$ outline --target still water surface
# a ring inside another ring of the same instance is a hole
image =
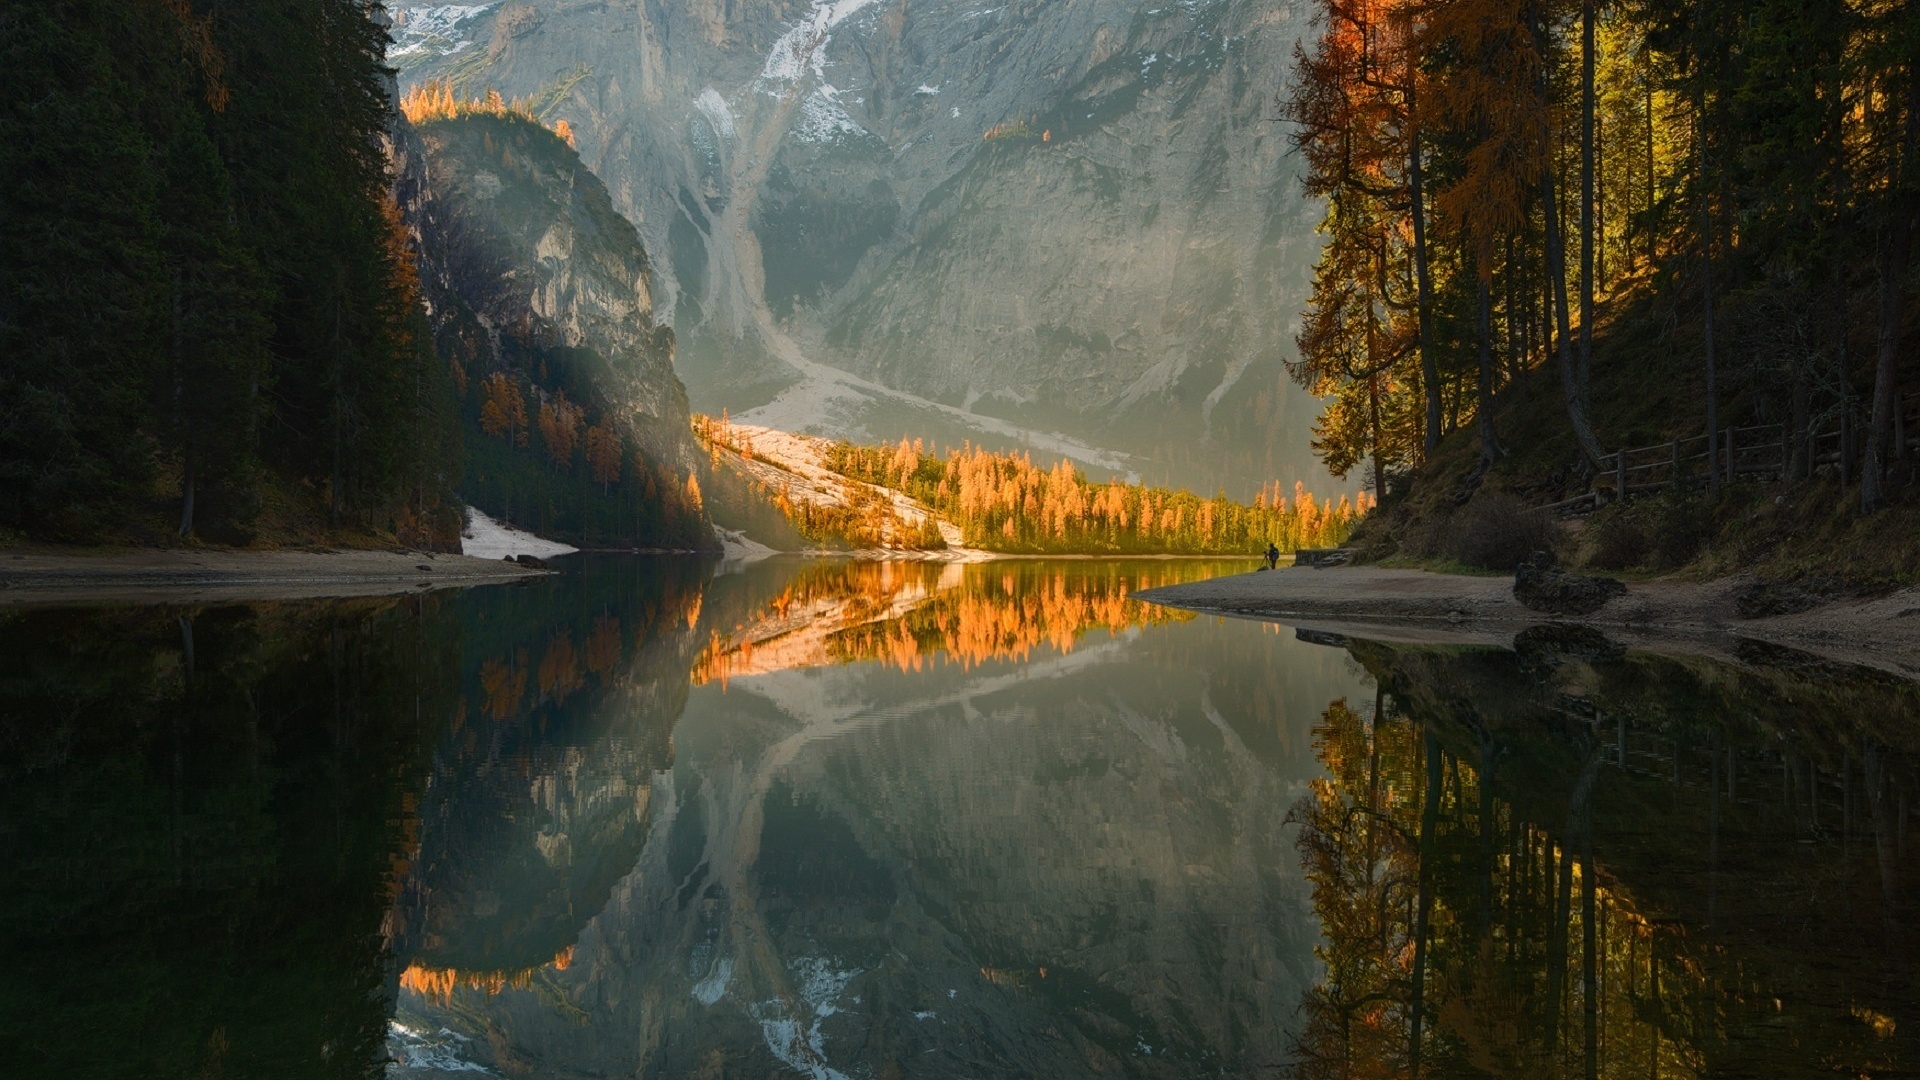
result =
[[[1748,645],[1717,657],[1626,654],[1574,633],[1530,633],[1516,651],[1298,639],[1290,628],[1177,613],[1128,599],[1137,589],[1246,566],[1162,561],[1011,562],[966,566],[774,560],[727,574],[690,561],[578,558],[559,579],[391,600],[16,612],[0,616],[0,1055],[30,1076],[1064,1077],[1069,1076],[1894,1076],[1920,1069],[1913,820],[1920,698],[1913,683]]]

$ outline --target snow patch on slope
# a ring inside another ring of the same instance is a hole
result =
[[[470,506],[466,508],[467,523],[462,532],[462,554],[478,558],[499,559],[525,554],[543,558],[578,551],[576,547],[543,538],[498,522],[476,508]]]
[[[696,106],[716,133],[723,139],[732,140],[736,134],[736,125],[733,113],[722,95],[712,87],[705,87],[696,100]]]
[[[757,82],[763,92],[778,97],[809,70],[824,79],[825,48],[831,37],[829,31],[847,18],[872,4],[875,0],[815,0],[808,15],[790,27],[770,51]]]

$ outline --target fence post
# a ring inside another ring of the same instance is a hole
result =
[[[1623,448],[1616,454],[1616,490],[1618,499],[1623,501],[1628,497],[1627,451]]]
[[[1675,491],[1679,491],[1682,481],[1682,467],[1680,451],[1680,440],[1676,437],[1671,444],[1671,483]]]
[[[1730,426],[1725,429],[1726,461],[1725,473],[1728,483],[1737,481],[1737,458],[1735,428]]]

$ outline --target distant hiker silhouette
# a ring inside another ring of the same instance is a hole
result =
[[[1269,569],[1277,568],[1277,561],[1280,555],[1279,549],[1271,541],[1265,553],[1267,564]]]

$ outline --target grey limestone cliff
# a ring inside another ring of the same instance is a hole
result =
[[[461,491],[484,511],[577,544],[706,548],[712,543],[694,478],[700,462],[691,434],[686,392],[674,371],[674,334],[654,319],[651,267],[637,230],[613,208],[605,188],[560,136],[523,116],[479,112],[407,125],[394,139],[398,198],[420,254],[420,276],[437,349],[454,370],[466,435],[466,466]]]

